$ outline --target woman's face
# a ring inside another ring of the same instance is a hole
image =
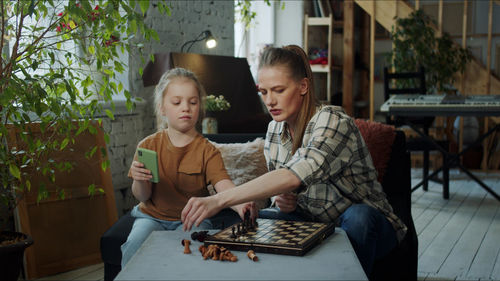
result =
[[[286,66],[274,66],[264,67],[258,70],[258,85],[261,97],[273,119],[277,122],[285,121],[294,128],[296,120],[302,104],[304,96],[307,92],[308,88],[307,78],[297,81],[293,79],[288,68]]]
[[[170,82],[164,92],[162,107],[162,113],[167,119],[169,129],[174,129],[180,132],[184,133],[194,129],[199,116],[200,102],[198,89],[196,87],[195,83],[189,79],[183,78],[176,78]]]

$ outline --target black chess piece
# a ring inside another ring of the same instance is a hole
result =
[[[237,224],[237,230],[236,235],[239,236],[241,235],[241,224]]]
[[[235,227],[233,224],[232,229],[232,234],[229,236],[232,238],[236,238],[237,237],[235,233]]]
[[[208,231],[200,231],[198,232],[193,232],[191,235],[191,239],[194,240],[198,240],[200,242],[204,242],[206,238],[208,235]]]
[[[191,235],[191,239],[193,240],[197,240],[198,236],[198,232],[193,232]]]
[[[248,209],[246,212],[245,210],[244,217],[244,221],[243,221],[246,226],[248,226],[248,224],[250,220],[250,212]]]

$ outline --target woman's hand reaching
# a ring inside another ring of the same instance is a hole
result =
[[[193,225],[199,226],[203,220],[211,217],[218,213],[222,208],[217,199],[216,195],[205,197],[194,197],[190,198],[181,213],[181,220],[183,224],[183,231],[190,231]]]
[[[253,202],[249,202],[233,206],[232,209],[236,211],[239,215],[242,220],[243,220],[245,219],[244,214],[245,216],[245,212],[249,211],[250,213],[250,218],[253,219],[257,217],[258,211],[255,203],[252,201]]]

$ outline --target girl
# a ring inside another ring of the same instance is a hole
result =
[[[277,195],[275,201],[278,208],[259,211],[259,216],[278,219],[335,222],[345,230],[362,265],[366,274],[370,274],[374,260],[387,254],[402,240],[406,232],[406,226],[393,212],[380,185],[377,181],[377,175],[368,150],[354,122],[339,106],[318,106],[313,89],[312,73],[306,54],[300,47],[291,45],[281,48],[267,48],[261,56],[258,71],[258,85],[262,99],[273,119],[268,127],[264,152],[268,164],[269,172],[236,188],[206,198],[191,198],[182,212],[183,229],[188,231],[191,226],[200,224],[203,220],[226,206]]]
[[[151,172],[144,168],[143,164],[137,161],[137,150],[128,175],[133,179],[132,193],[141,202],[132,209],[132,215],[136,218],[126,242],[121,246],[122,254],[122,268],[153,230],[174,230],[182,224],[180,220],[181,211],[191,196],[208,196],[207,184],[212,184],[218,193],[235,187],[226,172],[220,152],[196,131],[195,127],[203,108],[201,104],[205,95],[204,89],[192,72],[181,68],[177,68],[164,73],[155,89],[154,97],[155,113],[157,117],[158,131],[139,142],[138,147],[144,148],[156,151],[158,156],[159,178],[159,183],[154,184],[149,181],[152,177]],[[255,214],[254,203],[236,205],[231,208],[243,218],[246,209]],[[209,219],[204,219],[198,225],[201,229],[214,229]]]

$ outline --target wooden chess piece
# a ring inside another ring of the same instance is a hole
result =
[[[257,262],[258,261],[258,257],[257,256],[253,250],[249,250],[247,253],[248,258],[255,262]]]

